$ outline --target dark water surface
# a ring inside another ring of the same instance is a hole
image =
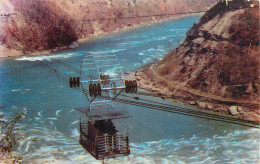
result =
[[[78,76],[70,69],[59,65],[55,60],[57,59],[69,64],[78,69],[80,69],[81,60],[86,52],[94,54],[102,54],[114,52],[118,57],[125,72],[135,69],[150,62],[161,60],[166,53],[173,49],[184,40],[187,31],[201,16],[191,16],[183,18],[147,26],[102,37],[90,40],[86,42],[76,49],[63,51],[58,53],[54,53],[48,56],[34,57],[22,57],[11,59],[0,59],[0,101],[1,111],[9,115],[14,115],[23,112],[27,115],[17,127],[17,131],[26,137],[17,144],[16,150],[23,155],[24,160],[38,162],[55,160],[56,163],[99,163],[79,145],[78,141],[79,135],[79,112],[73,109],[76,107],[89,105],[88,104],[83,94],[70,88],[53,74],[45,70],[45,68],[38,60],[42,61],[61,72],[69,76]],[[130,145],[131,153],[129,156],[105,160],[109,163],[219,163],[257,163],[259,160],[259,130],[247,128],[246,127],[185,116],[128,105],[115,103],[116,108],[125,108],[132,117],[125,121],[118,122],[120,128],[128,131],[130,138]],[[160,98],[155,98],[139,97],[165,103],[170,103]],[[193,108],[180,104],[173,105],[189,108]]]

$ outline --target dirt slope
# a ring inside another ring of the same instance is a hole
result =
[[[254,6],[260,5],[256,2],[251,3],[238,0],[229,2],[228,7],[223,3],[219,3],[208,11],[188,32],[185,41],[172,53],[165,57],[165,59],[149,68],[144,69],[140,76],[142,80],[148,78],[154,82],[143,82],[143,87],[148,89],[157,88],[163,94],[183,97],[192,99],[198,101],[189,103],[196,104],[203,108],[231,114],[243,118],[249,117],[254,120],[260,120],[259,113],[259,107],[260,101],[259,96],[260,92],[259,69],[259,8]],[[210,104],[212,100],[217,102],[214,105]]]
[[[109,18],[121,18],[142,15],[148,15],[189,12],[204,11],[208,10],[217,0],[192,0],[194,1],[186,0],[87,0],[68,0],[64,1],[48,0],[28,0],[24,1],[18,0],[2,0],[0,5],[1,9],[1,14],[6,13],[16,13],[15,15],[1,16],[1,25],[0,38],[1,44],[8,48],[26,52],[45,50],[68,45],[80,38],[85,38],[138,25],[154,22],[158,20],[167,19],[172,16],[140,17],[142,18],[127,19],[105,20]],[[88,20],[95,20],[97,19],[102,19],[99,21],[85,21]]]

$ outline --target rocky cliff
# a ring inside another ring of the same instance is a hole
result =
[[[18,0],[3,0],[1,6],[0,38],[1,44],[8,48],[26,52],[45,50],[68,45],[80,38],[84,38],[122,29],[137,25],[155,22],[159,20],[171,18],[173,15],[147,17],[137,17],[140,16],[155,15],[181,13],[204,11],[208,10],[217,0],[192,0],[194,1],[186,0],[86,0],[68,0],[64,1],[46,0],[28,0],[24,1]],[[128,19],[123,19],[126,17],[133,17]],[[119,18],[117,19],[109,19],[111,18]]]
[[[168,55],[160,62],[148,68],[144,69],[140,76],[143,80],[147,78],[152,79],[150,82],[143,83],[143,87],[148,89],[157,88],[163,94],[183,97],[196,100],[196,102],[192,101],[191,104],[196,104],[202,108],[207,109],[224,112],[244,118],[249,117],[254,120],[260,120],[259,113],[260,95],[259,66],[259,2],[255,1],[251,2],[240,0],[229,1],[228,6],[224,3],[219,3],[212,8],[187,32],[187,36],[185,40],[175,51]],[[217,101],[213,104],[207,102]]]

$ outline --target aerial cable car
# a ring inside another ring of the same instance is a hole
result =
[[[87,107],[75,108],[82,113],[80,120],[80,134],[79,143],[94,157],[99,160],[130,154],[128,131],[125,133],[120,132],[126,129],[117,129],[116,123],[120,120],[126,120],[129,116],[126,111],[126,108],[122,108],[118,109],[118,106],[113,105],[113,101],[124,91],[127,93],[132,93],[137,91],[137,85],[136,81],[126,81],[124,77],[121,65],[116,55],[112,53],[110,54],[99,54],[93,55],[87,53],[82,61],[79,82],[82,89],[89,102],[89,106]],[[78,84],[77,78],[72,78],[72,85]]]
[[[94,158],[98,160],[102,160],[106,158],[112,158],[129,155],[130,153],[129,141],[128,132],[123,133],[118,130],[115,124],[116,121],[120,119],[126,119],[131,116],[124,112],[120,109],[116,109],[109,103],[102,104],[103,103],[91,104],[92,111],[85,107],[78,108],[76,109],[86,115],[81,115],[80,122],[80,133],[79,142]]]

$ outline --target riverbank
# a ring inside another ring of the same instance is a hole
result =
[[[46,53],[46,50],[52,49],[53,52],[58,47],[67,46],[81,38],[89,38],[129,28],[144,24],[148,24],[162,20],[168,19],[175,15],[179,15],[179,13],[197,13],[203,11],[207,11],[211,6],[215,4],[217,0],[209,2],[205,0],[199,0],[199,2],[191,2],[187,0],[183,0],[182,2],[176,1],[161,0],[159,1],[132,1],[122,0],[110,1],[106,0],[92,1],[86,3],[77,0],[72,2],[71,1],[61,2],[47,1],[43,3],[39,0],[33,1],[14,1],[6,0],[0,5],[5,11],[4,15],[8,15],[10,16],[1,17],[0,27],[2,27],[0,34],[0,44],[8,48],[17,50],[22,52],[12,52],[6,56],[29,55],[37,55],[43,51],[42,53]],[[32,6],[30,7],[19,7],[21,6]],[[10,15],[10,13],[15,13],[14,15]],[[64,48],[58,48],[59,50]]]
[[[129,26],[125,26],[125,27],[121,29],[117,29],[114,31],[110,32],[106,32],[100,31],[96,34],[92,34],[85,38],[78,39],[77,41],[68,46],[58,47],[53,49],[40,51],[28,52],[30,51],[24,52],[13,49],[9,49],[4,46],[5,45],[0,45],[0,59],[11,58],[21,56],[45,56],[49,55],[53,52],[57,52],[68,49],[73,49],[80,46],[83,43],[90,40],[95,39],[99,37],[105,37],[105,36],[113,34],[113,33],[124,32],[147,26],[154,25],[160,23],[171,21],[178,19],[180,19],[186,17],[198,15],[201,15],[206,12],[203,12],[199,13],[181,14],[177,16],[172,16],[168,18],[160,20],[158,20],[154,19],[154,22],[145,23]]]
[[[126,79],[131,80],[136,80],[138,84],[138,87],[152,92],[154,93],[154,96],[158,96],[164,98],[171,99],[179,103],[181,103],[194,106],[202,110],[206,110],[227,115],[230,115],[240,119],[260,122],[259,102],[247,102],[231,100],[212,95],[205,93],[197,92],[190,88],[183,87],[182,85],[177,82],[171,81],[172,86],[167,79],[163,79],[157,76],[153,70],[153,66],[157,64],[150,64],[132,72],[126,75]]]
[[[24,52],[12,49],[9,49],[3,46],[0,46],[0,59],[10,58],[14,57],[23,56],[45,56],[49,55],[53,52],[57,52],[68,49],[72,49],[78,47],[79,47],[79,43],[78,42],[74,42],[69,46],[58,47],[54,49],[40,51],[28,52]]]
[[[158,94],[180,99],[185,103],[199,107],[200,109],[209,110],[233,116],[242,119],[260,122],[259,99],[260,86],[259,79],[259,49],[258,45],[259,41],[259,9],[249,2],[231,1],[228,6],[220,2],[204,14],[198,23],[194,24],[192,28],[187,33],[185,41],[156,64],[152,64],[137,72],[135,74],[140,87],[157,93]]]

